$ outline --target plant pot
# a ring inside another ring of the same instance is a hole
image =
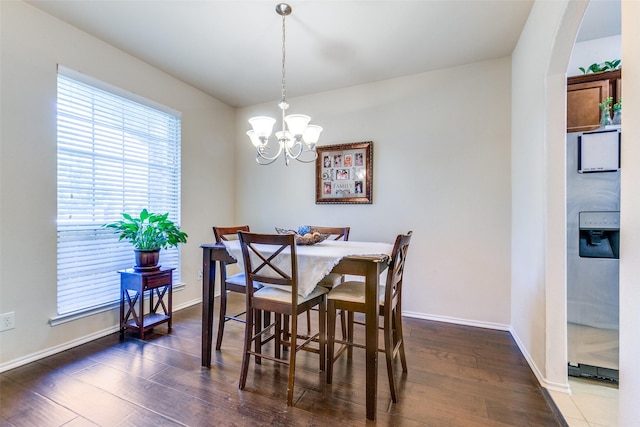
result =
[[[154,271],[159,269],[160,267],[157,265],[159,260],[160,249],[148,250],[144,250],[134,249],[135,259],[136,264],[134,268],[137,271]]]
[[[615,110],[614,113],[612,121],[613,126],[614,125],[621,125],[621,110]]]
[[[601,110],[601,119],[600,123],[601,127],[605,127],[613,124],[612,123],[612,122],[610,110]]]

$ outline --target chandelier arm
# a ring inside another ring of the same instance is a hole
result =
[[[314,162],[317,158],[317,154],[316,150],[305,147],[304,142],[298,141],[293,147],[298,146],[300,147],[297,153],[294,154],[294,151],[286,147],[285,148],[285,152],[288,157],[304,163],[309,163]],[[313,158],[310,160],[305,160],[301,159],[301,155],[308,152],[313,153]]]
[[[313,150],[306,150],[303,152],[312,152],[314,155],[312,159],[308,160],[301,159],[300,157],[296,158],[296,160],[302,163],[312,163],[316,161],[317,157],[317,152]]]
[[[304,151],[304,147],[302,143],[303,142],[297,141],[290,147],[285,146],[285,148],[287,155],[291,158],[297,159]],[[298,148],[297,153],[294,151],[297,147]]]
[[[260,165],[269,165],[275,162],[278,158],[276,157],[268,161],[263,161],[264,157],[258,154],[256,157],[256,162]]]
[[[263,164],[268,164],[272,163],[282,154],[283,150],[283,144],[279,142],[279,148],[276,154],[272,156],[269,156],[265,154],[264,149],[268,147],[267,146],[266,144],[263,146],[257,147],[256,152],[257,150],[257,155],[256,159],[260,158],[265,160],[269,162]]]

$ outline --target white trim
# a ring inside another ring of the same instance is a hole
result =
[[[443,322],[448,323],[497,330],[505,331],[509,332],[539,383],[543,387],[549,390],[570,394],[570,386],[567,384],[557,383],[546,380],[514,330],[510,325],[486,322],[482,322],[466,319],[443,316],[428,315],[424,313],[411,312],[403,311],[402,315],[406,317]]]
[[[52,347],[0,364],[0,373],[13,369],[58,353],[98,339],[119,331],[119,325],[115,325],[68,342]],[[173,314],[181,310],[197,304],[202,303],[202,299],[198,299],[189,301],[174,307]]]
[[[457,318],[445,316],[428,315],[424,313],[402,311],[402,316],[426,320],[430,320],[448,323],[477,327],[496,330],[509,331],[511,329],[510,325],[486,322],[482,322],[466,319]]]
[[[544,377],[531,356],[527,351],[526,348],[515,332],[514,328],[510,328],[509,332],[510,332],[513,338],[521,352],[522,353],[541,386],[547,389],[564,393],[570,394],[570,388],[568,384],[564,384],[551,382],[547,381]]]
[[[57,72],[67,77],[80,82],[121,97],[142,104],[146,106],[163,112],[181,118],[181,112],[173,109],[165,105],[156,102],[136,94],[97,79],[61,65],[57,63]]]
[[[549,390],[570,394],[571,390],[568,384],[553,383],[546,380],[543,376],[512,327],[508,325],[495,323],[474,321],[473,320],[442,316],[428,315],[424,313],[412,312],[403,311],[402,315],[405,317],[469,326],[505,331],[509,332],[541,386]],[[0,373],[12,369],[57,353],[97,339],[118,331],[119,325],[111,327],[52,348],[1,364],[0,365]],[[201,303],[202,299],[198,299],[189,301],[174,307],[174,313],[185,308]]]

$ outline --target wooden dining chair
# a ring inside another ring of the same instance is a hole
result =
[[[324,235],[329,235],[328,239],[335,240],[340,240],[347,241],[349,236],[350,227],[335,227],[313,226],[309,226],[312,231],[316,231]],[[319,284],[319,285],[327,287],[331,289],[343,280],[343,275],[334,273],[329,273]]]
[[[288,365],[289,369],[287,392],[287,405],[292,406],[295,373],[296,355],[301,349],[319,354],[319,369],[324,372],[326,353],[325,349],[326,301],[327,288],[318,286],[306,297],[298,296],[298,277],[295,236],[291,234],[259,234],[240,231],[238,234],[242,251],[246,276],[246,319],[243,355],[239,388],[245,389],[251,354],[257,359],[265,359]],[[318,307],[319,318],[318,323],[318,332],[312,335],[308,334],[299,339],[298,330],[298,315],[306,312],[313,307]],[[271,333],[275,331],[275,356],[262,352],[263,336]],[[264,325],[262,329],[256,328],[255,322],[263,311],[275,313],[274,323]],[[287,343],[283,337],[283,319],[286,315],[291,321]],[[289,346],[288,357],[282,357],[280,349],[283,344]],[[262,287],[256,290],[256,284]]]
[[[316,231],[324,235],[328,235],[330,240],[340,240],[347,241],[349,237],[350,227],[336,227],[314,226],[309,226],[312,231]],[[318,284],[321,286],[331,289],[344,281],[344,275],[335,273],[330,273],[322,279]],[[342,333],[344,340],[346,337],[346,317],[342,311],[340,312]],[[308,331],[310,331],[311,318],[310,311],[307,314],[307,319]]]
[[[392,253],[384,289],[380,291],[379,314],[383,319],[382,327],[384,338],[384,348],[378,350],[385,353],[385,355],[392,402],[397,403],[397,390],[395,385],[392,362],[399,354],[403,372],[407,373],[407,366],[404,347],[401,310],[403,275],[407,253],[412,234],[412,230],[405,234],[401,234],[397,236]],[[327,384],[332,382],[334,361],[346,350],[354,347],[365,348],[364,344],[354,343],[354,322],[354,312],[365,313],[365,283],[360,281],[346,281],[329,292],[327,299],[328,332],[327,341]],[[336,340],[335,335],[336,312],[339,308],[348,312],[348,328],[346,340]],[[336,356],[335,351],[335,342],[344,345]]]
[[[227,263],[220,261],[220,304],[218,330],[216,344],[216,350],[220,350],[224,332],[225,323],[230,320],[236,321],[244,323],[246,321],[241,316],[245,315],[245,311],[232,315],[227,315],[227,292],[246,293],[246,281],[244,272],[238,273],[231,276],[227,276]],[[251,228],[247,225],[242,226],[222,227],[213,227],[214,236],[217,243],[238,238],[237,231],[244,231],[249,232]],[[255,284],[257,290],[262,286]]]

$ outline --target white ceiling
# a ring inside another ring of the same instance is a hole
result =
[[[377,81],[509,55],[514,48],[534,0],[289,0],[294,12],[286,19],[286,47],[287,95],[291,97]],[[277,1],[273,0],[28,0],[33,5],[121,49],[232,106],[244,106],[280,99],[282,18],[274,12]],[[593,0],[592,3],[611,3],[611,0]],[[619,0],[613,0],[618,5],[618,35],[619,31]],[[595,27],[607,27],[599,23]]]

